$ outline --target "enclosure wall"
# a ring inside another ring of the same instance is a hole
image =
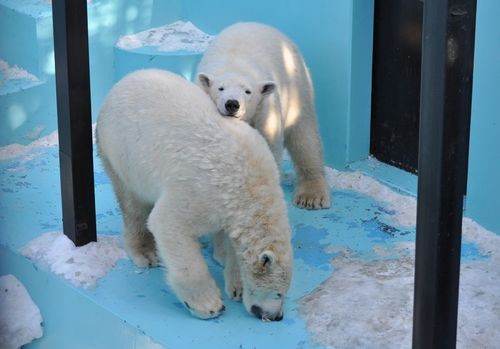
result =
[[[500,2],[496,0],[478,0],[477,9],[474,73],[470,148],[468,196],[466,206],[466,214],[479,222],[487,228],[500,234],[500,101],[500,28],[497,23],[500,16]]]

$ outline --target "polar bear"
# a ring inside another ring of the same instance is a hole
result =
[[[294,201],[296,206],[309,209],[330,208],[330,192],[324,174],[322,148],[318,132],[314,104],[314,94],[310,74],[298,49],[287,37],[272,27],[257,23],[237,23],[222,31],[207,48],[198,66],[197,82],[211,97],[215,103],[220,114],[242,119],[258,130],[263,135],[272,151],[279,168],[282,160],[283,146],[287,148],[294,163],[298,181],[295,192]]]
[[[100,113],[97,125],[97,140],[99,155],[110,178],[123,214],[125,246],[132,260],[140,267],[157,265],[157,252],[167,269],[166,277],[171,288],[193,314],[200,318],[216,317],[225,309],[218,289],[200,252],[199,238],[209,232],[223,232],[225,249],[224,262],[225,289],[229,297],[243,302],[249,312],[264,320],[281,320],[284,296],[289,288],[292,270],[291,232],[277,167],[265,141],[257,131],[238,119],[221,118],[209,97],[196,85],[172,73],[158,70],[144,70],[130,74],[114,86],[107,96]]]

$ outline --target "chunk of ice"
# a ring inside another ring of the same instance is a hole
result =
[[[0,277],[0,348],[7,349],[14,349],[31,342],[35,339],[42,337],[43,333],[42,324],[42,317],[38,307],[33,301],[22,283],[14,276],[9,274]]]
[[[62,276],[76,286],[85,288],[94,287],[98,279],[104,276],[114,267],[118,260],[128,258],[121,245],[121,240],[120,236],[116,236],[98,235],[98,242],[92,242],[86,245],[76,248],[72,241],[61,232],[49,232],[38,237],[29,242],[25,247],[21,249],[21,253],[25,256],[36,262],[49,267],[50,271],[58,275]]]
[[[173,23],[159,27],[149,29],[145,31],[130,35],[121,36],[117,42],[116,46],[123,49],[135,49],[146,46],[157,47],[158,51],[165,52],[183,51],[196,52],[203,52],[212,40],[213,36],[205,33],[190,22],[177,21]]]

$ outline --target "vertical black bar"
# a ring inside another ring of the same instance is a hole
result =
[[[64,233],[79,247],[91,241],[96,241],[96,225],[93,170],[91,113],[87,19],[87,0],[52,0],[55,56],[59,141],[60,170]]]
[[[420,124],[416,256],[413,337],[413,348],[455,348],[456,340],[463,200],[466,192],[474,47],[476,0],[433,0],[424,2],[424,13]]]

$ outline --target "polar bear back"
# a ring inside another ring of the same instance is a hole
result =
[[[298,108],[293,104],[302,99],[301,94],[306,93],[310,94],[309,98],[313,100],[313,88],[309,72],[299,51],[293,42],[283,34],[274,28],[264,24],[251,22],[243,22],[229,26],[218,35],[207,49],[198,67],[198,72],[208,73],[218,75],[229,72],[252,76],[256,80],[269,80],[277,82],[283,114],[287,117],[289,109]]]
[[[209,97],[195,85],[174,74],[158,70],[143,70],[129,75],[116,84],[107,97],[100,114],[97,129],[97,136],[100,155],[108,162],[112,169],[123,182],[146,202],[154,203],[165,190],[181,188],[197,196],[214,198],[220,196],[220,188],[242,187],[242,182],[249,180],[247,176],[261,172],[265,174],[271,186],[279,187],[279,177],[276,166],[266,143],[258,133],[246,124],[237,120],[221,118]]]

